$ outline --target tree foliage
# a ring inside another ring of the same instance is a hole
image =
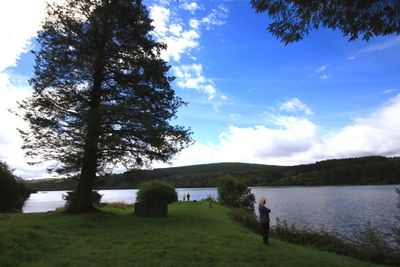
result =
[[[272,21],[267,28],[271,33],[280,39],[286,44],[299,41],[313,29],[317,29],[321,27],[329,28],[334,30],[338,29],[350,40],[354,40],[360,38],[367,40],[373,36],[382,36],[400,33],[400,1],[396,0],[357,0],[347,1],[327,0],[315,1],[293,0],[251,0],[252,6],[258,13],[267,12]]]
[[[223,176],[218,179],[218,198],[221,203],[230,206],[244,209],[250,211],[254,211],[255,196],[251,193],[251,189],[247,187],[247,185],[243,182],[234,177],[230,176]]]
[[[34,91],[33,96],[20,104],[23,118],[30,124],[30,131],[20,131],[24,141],[24,147],[27,155],[33,157],[38,164],[42,160],[51,160],[57,163],[48,170],[60,173],[80,173],[76,197],[71,206],[77,212],[92,209],[90,194],[96,174],[120,164],[130,169],[149,165],[154,160],[167,161],[175,154],[190,143],[190,130],[170,123],[176,116],[178,108],[185,104],[174,92],[170,85],[173,78],[166,75],[170,67],[160,57],[160,53],[166,46],[155,41],[150,33],[153,29],[146,9],[139,0],[68,0],[63,4],[48,5],[47,17],[37,39],[41,49],[35,52],[35,75],[30,81]]]
[[[24,204],[25,200],[30,196],[31,190],[25,183],[13,174],[13,172],[5,162],[0,161],[0,212],[9,212],[17,210],[21,210]]]
[[[144,183],[139,187],[139,191],[137,193],[137,198],[136,198],[138,202],[151,203],[170,203],[174,202],[178,200],[177,193],[174,187],[167,183],[160,181],[150,181]]]

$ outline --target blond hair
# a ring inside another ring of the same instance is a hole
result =
[[[267,200],[263,197],[261,197],[259,201],[259,205],[265,205],[266,201]]]

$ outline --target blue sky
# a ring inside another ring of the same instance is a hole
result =
[[[213,162],[232,161],[288,165],[313,162],[324,159],[370,155],[374,154],[390,156],[400,155],[400,51],[400,36],[375,37],[368,42],[360,40],[350,42],[339,32],[323,29],[313,31],[300,42],[286,46],[265,30],[269,21],[267,14],[256,14],[247,1],[160,1],[146,0],[146,4],[154,21],[155,30],[153,34],[157,39],[168,44],[168,50],[162,55],[171,65],[171,74],[177,77],[173,85],[177,94],[190,104],[179,111],[176,123],[192,128],[195,144],[175,157],[170,164],[174,166]],[[33,39],[43,17],[43,0],[35,0],[28,3],[18,0],[13,3],[2,2],[1,15],[7,24],[0,32],[5,38],[1,48],[0,75],[0,91],[2,95],[0,115],[3,125],[0,131],[0,160],[6,160],[22,177],[33,178],[46,176],[43,166],[31,167],[26,165],[19,147],[21,143],[14,130],[24,124],[5,112],[6,108],[15,106],[15,100],[22,99],[32,93],[26,80],[32,76],[33,58],[28,49],[37,48]],[[18,13],[18,5],[23,2],[25,8]],[[169,166],[156,162],[153,167]]]

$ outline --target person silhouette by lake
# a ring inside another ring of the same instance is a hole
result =
[[[190,199],[190,195],[191,194],[187,193],[187,200],[189,203]]]
[[[270,215],[271,210],[266,207],[266,199],[263,197],[262,196],[259,202],[259,214],[261,229],[262,230],[263,242],[266,246],[267,245],[269,244],[268,237],[269,239],[270,220],[269,213]]]

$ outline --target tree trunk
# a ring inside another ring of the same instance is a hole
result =
[[[95,210],[91,198],[91,193],[93,185],[93,182],[96,177],[97,167],[97,150],[98,134],[96,137],[96,133],[93,128],[92,130],[88,130],[81,172],[75,196],[71,204],[68,208],[68,211],[74,213],[79,213],[90,212]]]
[[[101,128],[101,116],[100,112],[101,90],[101,85],[103,80],[103,76],[102,74],[104,66],[103,64],[96,64],[94,75],[94,80],[93,87],[90,98],[90,109],[88,117],[86,138],[81,172],[75,196],[71,204],[68,208],[68,211],[72,213],[81,213],[90,212],[95,210],[92,203],[91,194],[94,179],[96,178],[98,158],[98,145]]]
[[[91,198],[91,194],[93,181],[96,176],[96,172],[93,173],[93,169],[92,171],[91,168],[82,168],[80,177],[75,196],[71,204],[68,208],[68,212],[75,213],[82,213],[94,211],[95,209],[93,206]]]

